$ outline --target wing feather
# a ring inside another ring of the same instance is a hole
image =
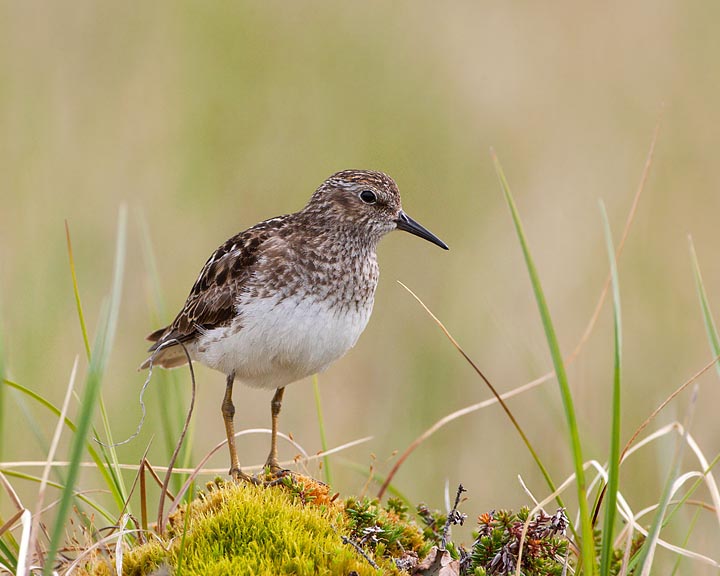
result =
[[[288,224],[288,215],[263,222],[229,239],[214,252],[205,264],[192,288],[184,306],[171,325],[150,334],[147,338],[155,343],[148,350],[152,352],[170,340],[175,339],[181,342],[191,341],[202,331],[227,325],[235,316],[235,302],[244,285],[252,274],[262,250],[262,245]]]

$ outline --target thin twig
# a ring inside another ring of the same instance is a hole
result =
[[[341,534],[341,539],[344,544],[348,544],[352,546],[374,569],[379,570],[379,566],[374,562],[364,550],[361,546],[351,539]]]
[[[462,493],[466,492],[466,489],[459,483],[453,507],[448,513],[442,534],[440,550],[446,551],[447,539],[450,533],[451,525],[456,524],[462,525],[467,516],[464,514],[459,513],[457,509],[461,499]]]

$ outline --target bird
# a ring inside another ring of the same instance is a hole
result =
[[[226,375],[226,386],[221,408],[230,455],[230,476],[236,480],[257,481],[242,471],[235,443],[233,388],[235,380],[250,387],[275,390],[271,403],[271,447],[264,468],[272,476],[282,475],[277,449],[278,418],[286,385],[325,370],[355,345],[371,315],[380,272],[375,250],[382,237],[394,230],[406,231],[447,250],[449,246],[403,211],[398,185],[386,173],[370,170],[342,170],[330,176],[314,192],[302,210],[260,222],[228,239],[211,254],[193,285],[185,303],[172,323],[149,334],[150,354],[140,368],[183,366],[190,359]]]

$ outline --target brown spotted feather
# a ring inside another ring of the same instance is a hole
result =
[[[154,343],[148,350],[152,352],[165,343],[174,340],[185,342],[191,340],[202,331],[227,325],[235,316],[235,301],[243,286],[252,273],[259,256],[262,252],[261,247],[267,239],[276,234],[287,224],[289,214],[262,222],[229,239],[214,252],[205,264],[192,288],[184,306],[171,325],[153,332],[146,338]]]

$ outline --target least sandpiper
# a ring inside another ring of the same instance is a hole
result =
[[[345,170],[332,175],[317,189],[303,209],[295,213],[266,220],[230,238],[213,253],[202,269],[182,309],[173,322],[149,335],[151,355],[140,368],[147,368],[151,365],[173,368],[185,364],[187,359],[182,343],[192,359],[225,374],[227,378],[222,410],[231,458],[230,474],[236,479],[250,479],[241,469],[235,446],[233,384],[237,380],[249,386],[276,390],[271,402],[272,431],[271,448],[266,465],[274,475],[280,472],[277,457],[277,422],[285,386],[323,370],[354,346],[370,318],[379,274],[376,252],[377,243],[386,234],[396,229],[407,231],[446,249],[446,244],[402,211],[399,191],[393,179],[381,172],[362,170]]]

